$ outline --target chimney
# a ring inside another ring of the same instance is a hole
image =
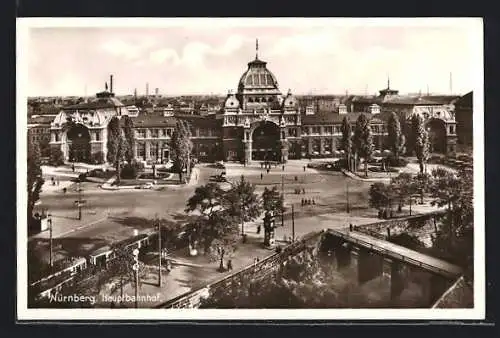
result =
[[[110,78],[110,93],[113,93],[113,76],[111,73]]]

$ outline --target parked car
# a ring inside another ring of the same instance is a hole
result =
[[[152,182],[149,182],[145,183],[141,185],[141,189],[151,189],[155,186],[154,185]]]

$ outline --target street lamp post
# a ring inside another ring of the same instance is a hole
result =
[[[159,220],[157,218],[158,234],[158,258],[159,256],[158,263],[158,286],[161,287],[162,285],[162,276],[161,269],[162,265],[162,261],[161,238],[161,224]]]
[[[284,191],[284,176],[282,173],[281,178],[281,185],[282,189],[283,205],[284,203],[285,198]],[[284,208],[281,208],[281,225],[283,228],[284,224]]]
[[[134,249],[132,253],[133,254],[134,262],[133,266],[132,267],[134,271],[135,275],[135,308],[138,308],[138,294],[139,280],[139,276],[138,272],[139,268],[139,263],[138,259],[139,251],[138,249]]]
[[[295,231],[294,214],[294,206],[292,203],[292,242],[296,241],[295,240]]]
[[[49,241],[50,253],[49,262],[50,268],[53,268],[53,236],[52,221],[51,214],[48,214],[47,217],[47,221],[49,225]]]
[[[350,209],[349,196],[349,182],[350,181],[346,180],[346,212],[349,213],[350,213]]]

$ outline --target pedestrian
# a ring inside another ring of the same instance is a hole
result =
[[[304,200],[302,197],[301,201],[301,205],[304,206]]]
[[[67,187],[63,188],[63,193],[66,193],[67,192],[67,188],[65,188]]]
[[[53,186],[55,186],[55,182],[54,177],[51,177],[51,181]]]
[[[316,200],[312,199],[312,204],[315,205],[315,201]]]
[[[270,171],[270,170],[268,167],[267,172],[268,175]]]
[[[304,189],[303,187],[302,192],[305,196],[305,188]]]
[[[257,228],[257,234],[260,234],[261,230],[261,225],[258,225]]]
[[[285,169],[285,165],[282,165],[282,171],[286,170]]]
[[[262,181],[263,178],[263,174],[261,172],[260,177]]]
[[[303,166],[303,170],[305,173],[306,169],[306,166]]]
[[[72,172],[75,172],[75,166],[76,165],[72,164]]]
[[[232,261],[230,258],[227,262],[227,270],[233,270]]]
[[[353,229],[353,226],[351,222],[349,225],[349,229],[352,233]]]
[[[298,177],[296,175],[294,178],[295,181],[298,181]]]

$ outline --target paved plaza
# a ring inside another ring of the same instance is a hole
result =
[[[126,190],[112,191],[101,189],[97,183],[86,182],[81,184],[83,197],[86,201],[81,220],[77,218],[78,212],[74,204],[79,195],[72,184],[67,193],[54,189],[43,190],[40,207],[48,209],[52,215],[54,228],[53,233],[56,257],[73,256],[85,256],[100,248],[129,238],[137,234],[154,231],[152,220],[157,216],[162,219],[164,224],[186,224],[190,218],[184,211],[186,202],[197,186],[207,183],[212,175],[218,174],[220,170],[204,164],[197,166],[196,180],[182,186],[168,186],[160,190]],[[280,217],[276,218],[276,240],[284,246],[294,232],[297,239],[312,231],[347,228],[349,224],[360,225],[377,222],[376,211],[366,207],[368,203],[368,190],[371,183],[351,179],[338,172],[321,172],[306,167],[309,162],[297,160],[271,168],[268,173],[258,162],[246,166],[230,163],[226,167],[228,182],[236,182],[242,175],[256,186],[257,193],[261,194],[265,187],[276,186],[284,191],[287,210],[283,217],[283,225]],[[139,307],[150,307],[173,298],[190,290],[194,287],[214,281],[232,272],[219,273],[217,263],[204,256],[191,257],[186,248],[170,253],[175,262],[170,273],[164,272],[162,289],[157,287],[157,268],[152,266],[141,287],[140,294],[153,296],[159,294],[154,300],[141,303]],[[275,252],[263,247],[264,231],[258,233],[257,229],[262,219],[244,224],[244,230],[247,235],[247,243],[240,243],[232,258],[233,269],[237,270],[253,263],[256,258],[262,259]],[[48,260],[48,233],[44,232],[30,238],[30,242],[43,260]],[[434,208],[415,205],[412,210],[424,212]],[[301,199],[314,199],[314,205],[302,206]],[[123,291],[133,296],[133,284],[128,284]],[[72,170],[61,168],[58,172],[73,176]],[[294,226],[292,231],[291,205],[294,205]],[[109,306],[110,302],[102,301],[98,306]],[[349,200],[350,213],[346,213],[347,200]],[[109,295],[105,287],[100,295]],[[87,168],[77,168],[81,172]]]

